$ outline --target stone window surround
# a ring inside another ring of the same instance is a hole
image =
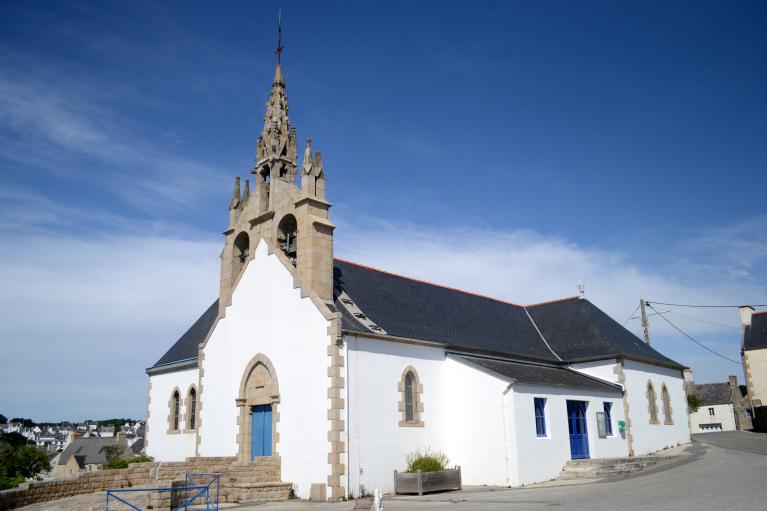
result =
[[[181,428],[183,415],[181,409],[182,405],[180,389],[176,386],[171,393],[168,403],[168,427],[167,434],[178,434],[182,432]],[[178,396],[179,409],[178,414],[178,428],[174,428],[175,402],[175,397]]]
[[[423,387],[417,372],[414,367],[408,365],[403,371],[397,385],[397,388],[401,399],[398,403],[398,409],[401,414],[400,420],[398,424],[399,427],[423,427],[424,423],[422,419],[422,415],[424,408],[422,399]],[[405,405],[406,401],[405,388],[405,380],[408,373],[412,373],[414,382],[413,389],[413,420],[410,421],[406,420],[406,414]]]
[[[237,437],[238,457],[240,464],[247,465],[252,463],[251,455],[252,429],[251,407],[259,405],[272,405],[272,457],[278,457],[279,433],[276,428],[279,421],[278,406],[280,399],[278,380],[273,364],[265,355],[259,353],[253,357],[247,365],[241,379],[239,394],[235,400],[239,410],[237,421],[238,433]],[[264,381],[264,385],[258,388],[263,389],[255,396],[247,397],[246,392],[249,379],[259,365],[264,367],[269,376],[268,381]]]
[[[191,384],[188,389],[184,401],[184,408],[185,410],[183,414],[185,428],[183,429],[183,433],[194,433],[199,425],[199,412],[200,404],[199,393],[195,384]],[[191,414],[192,410],[191,401],[191,393],[194,389],[196,401],[194,422],[196,427],[191,428]]]
[[[663,406],[664,418],[664,425],[673,425],[673,411],[669,392],[665,383],[662,384],[661,397]]]
[[[657,395],[654,389],[652,382],[648,380],[646,388],[646,394],[648,405],[649,423],[655,425],[660,424],[658,417],[657,400]]]

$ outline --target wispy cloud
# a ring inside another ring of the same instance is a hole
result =
[[[139,209],[149,211],[192,205],[211,195],[211,183],[221,183],[224,175],[215,166],[168,151],[124,117],[103,95],[88,95],[89,91],[98,87],[86,85],[87,79],[75,84],[56,77],[54,72],[35,70],[18,63],[20,56],[3,54],[0,58],[0,129],[4,142],[0,147],[0,158],[22,167],[32,167],[86,183],[97,183],[102,190]]]
[[[664,247],[645,247],[646,250],[662,250],[664,263],[653,266],[641,265],[642,254],[627,253],[617,249],[583,246],[561,237],[549,236],[527,230],[495,230],[480,226],[439,229],[423,225],[393,223],[356,219],[352,225],[337,220],[336,253],[341,257],[402,274],[524,304],[577,295],[577,284],[582,280],[586,286],[586,297],[617,320],[640,336],[639,320],[630,318],[640,299],[696,304],[757,302],[767,304],[767,289],[747,270],[767,261],[754,256],[767,248],[759,218],[734,226],[705,230],[692,238]],[[685,330],[731,358],[738,359],[740,338],[738,312],[734,309],[676,309],[687,317],[672,313],[667,317]],[[738,367],[715,358],[691,344],[658,317],[651,318],[651,330],[655,346],[668,355],[699,370],[703,379],[721,378],[739,371]],[[723,255],[716,246],[725,245],[738,252],[739,239],[753,255],[744,261]]]

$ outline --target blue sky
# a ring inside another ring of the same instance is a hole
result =
[[[767,6],[762,2],[536,2],[532,3],[356,2],[99,3],[73,2],[4,2],[0,30],[0,277],[5,284],[0,290],[3,391],[0,395],[0,413],[46,419],[144,415],[146,367],[150,366],[216,296],[218,257],[234,175],[245,176],[252,163],[274,65],[276,10],[283,8],[285,42],[284,65],[292,119],[301,142],[310,136],[326,162],[337,256],[523,303],[574,295],[579,280],[586,282],[586,296],[623,323],[640,298],[681,303],[767,303],[767,214],[763,201],[767,171]],[[654,345],[694,369],[700,382],[740,375],[740,367],[710,356],[653,319]],[[677,310],[681,313],[729,326],[720,328],[671,313],[668,317],[716,350],[738,358],[737,310]],[[636,319],[626,325],[639,333]]]

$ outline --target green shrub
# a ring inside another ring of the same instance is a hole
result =
[[[407,468],[406,472],[433,472],[445,470],[447,468],[449,461],[448,457],[441,451],[432,451],[428,448],[422,452],[418,449],[409,454],[406,459],[407,464]]]
[[[142,454],[133,457],[127,458],[123,458],[111,459],[104,463],[103,468],[106,469],[123,469],[128,468],[128,465],[134,463],[139,463],[150,462],[154,459],[150,457]]]
[[[691,412],[697,412],[701,404],[701,401],[694,395],[688,395],[687,398],[688,403],[688,407]]]
[[[25,479],[24,477],[20,475],[12,477],[5,476],[0,474],[0,490],[10,489],[18,486],[23,483],[24,483]]]

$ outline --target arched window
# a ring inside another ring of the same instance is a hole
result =
[[[422,427],[424,424],[420,417],[424,409],[422,401],[422,387],[417,373],[413,367],[409,366],[403,372],[400,380],[398,383],[398,389],[401,395],[401,399],[398,405],[399,410],[401,414],[399,425],[403,427]]]
[[[189,391],[187,401],[187,426],[189,430],[195,430],[196,428],[197,394],[196,390],[194,386],[192,386]]]
[[[296,265],[297,249],[297,243],[298,231],[296,218],[292,215],[289,214],[282,218],[278,226],[277,233],[277,241],[278,245],[294,266]]]
[[[648,380],[647,388],[648,410],[651,424],[658,424],[657,396],[652,383]]]
[[[664,382],[662,386],[662,391],[661,396],[663,408],[664,418],[664,424],[668,425],[673,424],[672,415],[672,410],[669,392]]]
[[[170,411],[169,416],[169,432],[178,432],[180,423],[180,394],[178,390],[179,389],[175,389],[171,397],[169,404]]]
[[[415,403],[414,394],[414,377],[412,372],[408,371],[405,377],[405,420],[411,423],[414,419],[414,401]]]

